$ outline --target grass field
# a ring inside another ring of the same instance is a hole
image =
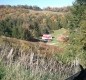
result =
[[[63,35],[68,35],[68,31],[66,29],[62,28],[63,29],[55,30],[54,31],[51,35],[53,36],[53,40],[50,42],[47,43],[51,45],[60,46],[61,48],[61,44],[63,47],[63,43],[58,41],[57,39],[60,35],[65,34]],[[65,44],[64,43],[64,45],[65,45]]]

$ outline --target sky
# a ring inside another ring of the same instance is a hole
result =
[[[41,7],[39,8],[52,7],[60,7],[71,6],[74,1],[75,0],[0,0],[0,5],[31,5],[31,6],[35,5]]]

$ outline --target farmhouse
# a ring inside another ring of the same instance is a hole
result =
[[[43,40],[47,40],[48,41],[52,40],[52,38],[51,34],[43,34],[42,39]]]

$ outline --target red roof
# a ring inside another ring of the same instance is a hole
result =
[[[42,39],[46,39],[51,40],[52,38],[53,37],[49,34],[43,34]]]

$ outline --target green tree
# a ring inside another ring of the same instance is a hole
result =
[[[59,18],[58,17],[57,28],[59,29],[63,28],[62,27],[61,19]]]
[[[69,21],[70,36],[70,39],[69,42],[70,40],[69,53],[76,55],[74,56],[79,55],[80,55],[80,57],[86,53],[86,20],[85,22],[86,18],[86,0],[76,0],[74,3],[72,8],[71,9],[71,13],[72,15]]]

